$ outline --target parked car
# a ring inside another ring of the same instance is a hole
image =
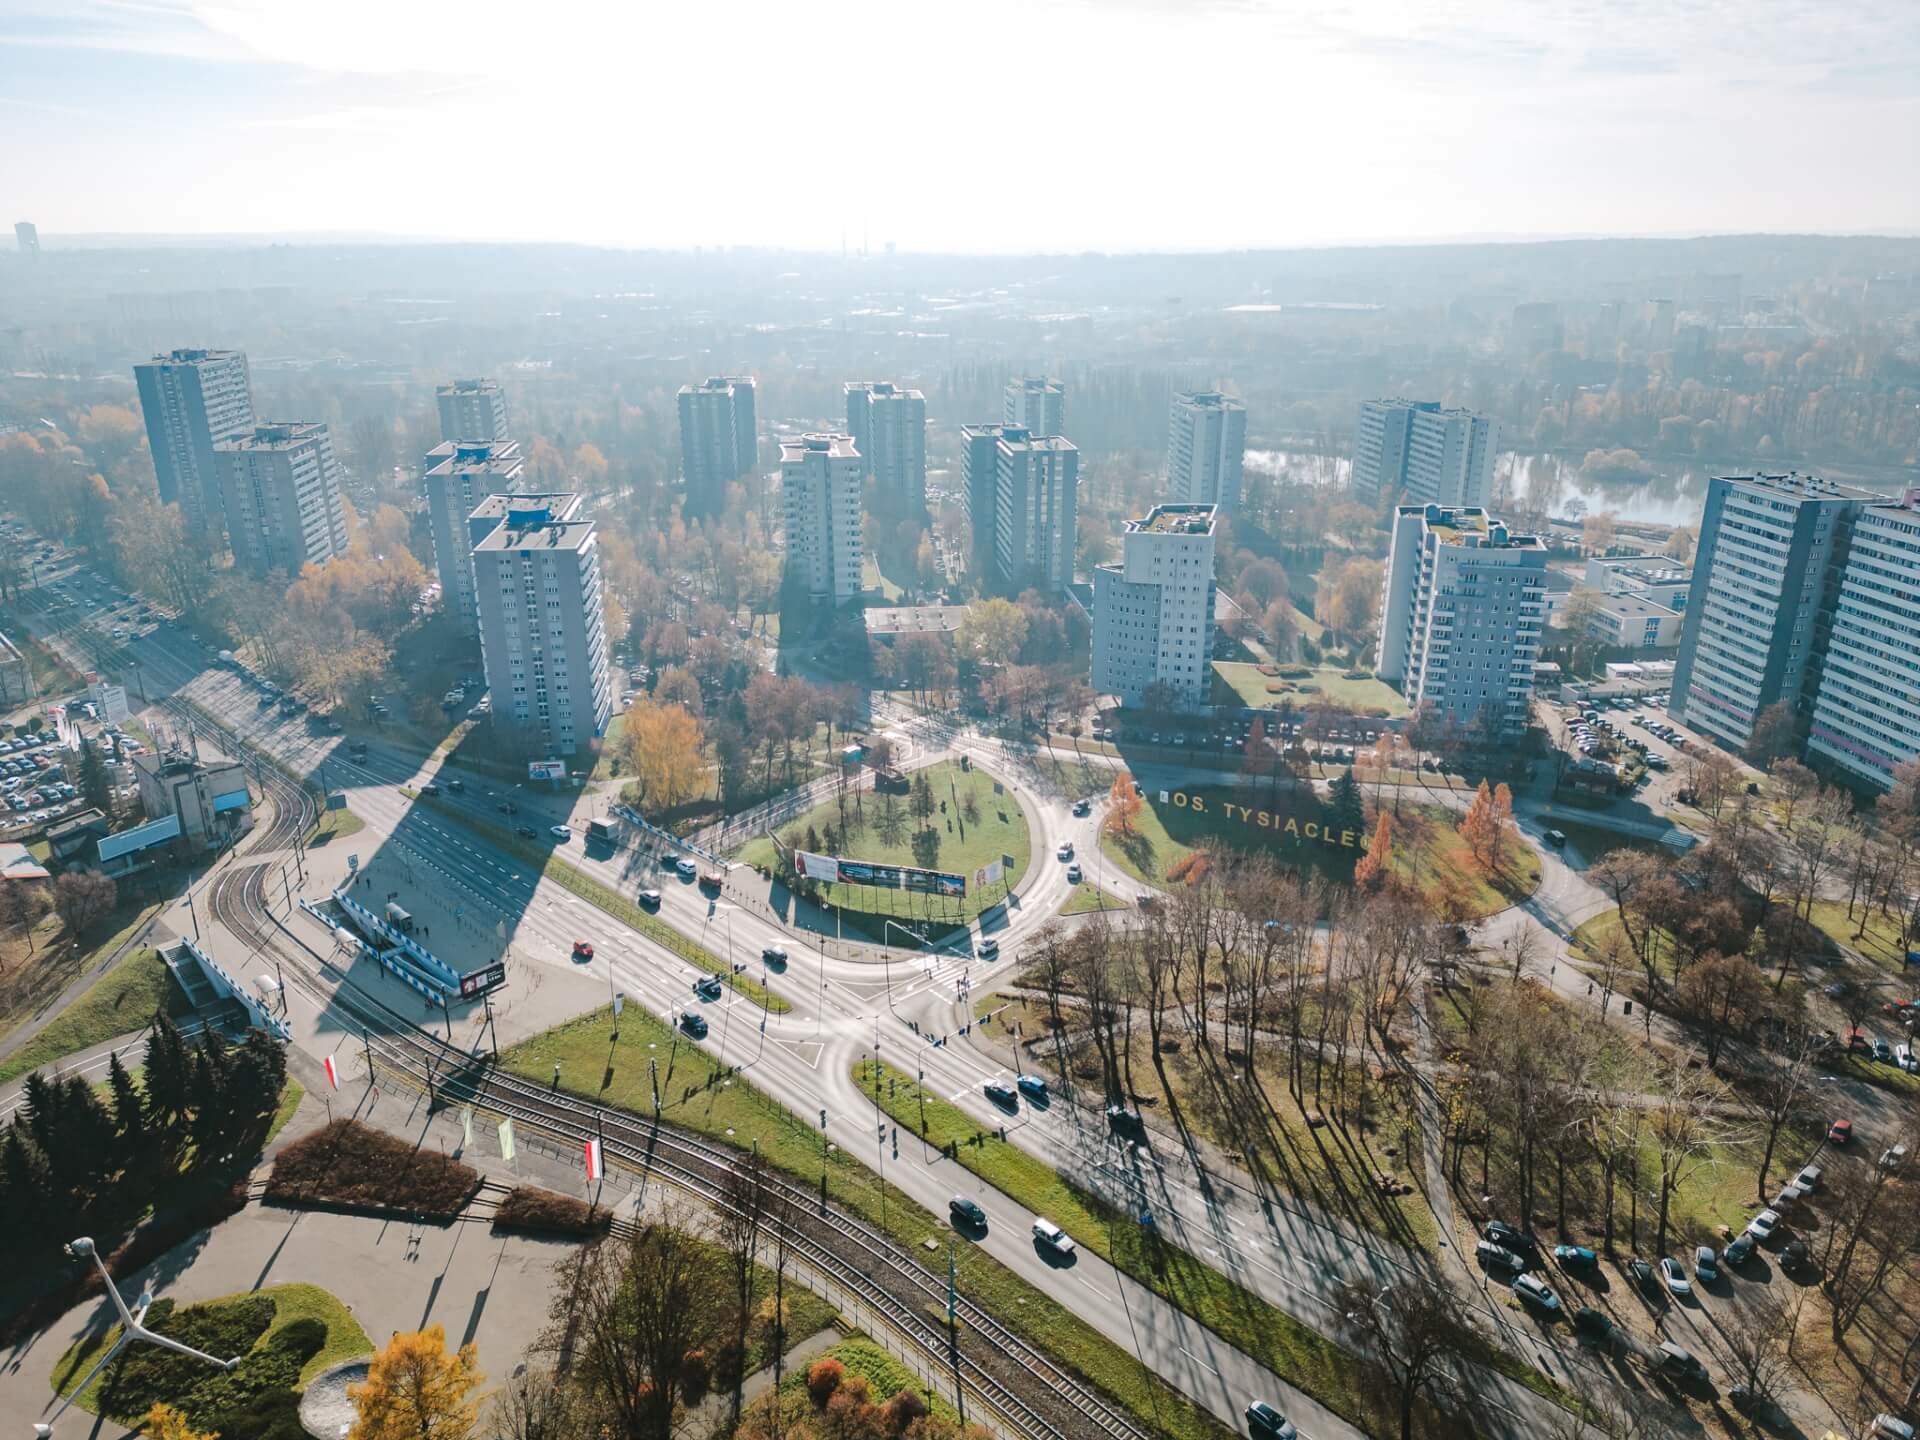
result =
[[[1553,1254],[1556,1263],[1564,1267],[1572,1266],[1589,1267],[1597,1264],[1597,1254],[1590,1248],[1561,1244],[1554,1247]]]
[[[1144,1133],[1144,1123],[1139,1113],[1119,1103],[1110,1103],[1106,1108],[1106,1117],[1110,1130],[1120,1133],[1136,1136]]]
[[[1484,1267],[1501,1272],[1510,1276],[1518,1274],[1525,1270],[1527,1263],[1525,1256],[1489,1241],[1482,1240],[1476,1244],[1476,1257]]]
[[[1611,1336],[1614,1326],[1613,1321],[1604,1312],[1592,1307],[1582,1307],[1573,1315],[1573,1324],[1578,1333],[1595,1340],[1604,1340]]]
[[[1852,1137],[1852,1123],[1850,1119],[1836,1119],[1831,1123],[1827,1135],[1828,1142],[1833,1144],[1842,1146],[1850,1144]]]
[[[1690,1379],[1704,1378],[1706,1373],[1703,1365],[1685,1349],[1671,1340],[1659,1341],[1658,1351],[1660,1368],[1668,1374]]]
[[[1722,1256],[1723,1264],[1730,1266],[1743,1263],[1751,1254],[1757,1242],[1751,1234],[1743,1231],[1728,1244]]]
[[[1702,1245],[1695,1250],[1695,1278],[1703,1283],[1715,1283],[1719,1277],[1719,1261],[1717,1253],[1712,1246]]]
[[[1810,1193],[1819,1189],[1823,1176],[1823,1169],[1817,1165],[1808,1165],[1799,1172],[1794,1182],[1803,1192]]]
[[[1781,1216],[1776,1210],[1766,1209],[1753,1217],[1748,1223],[1746,1231],[1754,1236],[1757,1241],[1763,1243],[1774,1234],[1781,1222]]]
[[[1643,1258],[1635,1257],[1628,1265],[1628,1273],[1631,1280],[1638,1288],[1650,1293],[1654,1291],[1656,1284],[1656,1273],[1652,1265]]]
[[[1882,1170],[1894,1170],[1900,1168],[1907,1159],[1908,1146],[1903,1142],[1894,1145],[1883,1151],[1877,1162]]]
[[[1524,1302],[1532,1304],[1549,1313],[1557,1313],[1560,1308],[1560,1301],[1551,1288],[1536,1275],[1523,1274],[1514,1278],[1511,1284],[1512,1291]]]
[[[1915,1440],[1915,1427],[1906,1421],[1888,1413],[1880,1413],[1873,1418],[1872,1434],[1876,1437],[1886,1437],[1886,1440]]]
[[[1670,1294],[1683,1298],[1692,1295],[1692,1286],[1681,1263],[1673,1257],[1663,1257],[1659,1263],[1659,1268],[1664,1285]]]
[[[1499,1220],[1492,1220],[1487,1223],[1483,1232],[1486,1239],[1505,1248],[1531,1256],[1537,1253],[1538,1244],[1534,1237]]]

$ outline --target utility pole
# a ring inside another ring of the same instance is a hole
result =
[[[954,1378],[956,1402],[962,1428],[966,1425],[964,1389],[957,1339],[957,1267],[955,1242],[950,1238],[948,1259],[947,1316],[949,1331],[949,1356]]]

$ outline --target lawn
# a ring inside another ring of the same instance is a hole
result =
[[[170,974],[157,951],[142,947],[128,954],[33,1037],[0,1063],[0,1084],[67,1056],[144,1027],[160,1009],[182,1014],[186,1006],[185,998],[172,984]],[[121,939],[118,935],[95,949],[104,954]],[[128,931],[144,921],[145,911],[127,926]]]
[[[1905,971],[1905,948],[1902,943],[1899,924],[1875,908],[1867,914],[1864,935],[1859,935],[1862,918],[1858,909],[1850,919],[1844,901],[1816,900],[1811,915],[1813,925],[1837,945],[1857,952],[1870,962],[1901,980]],[[1920,993],[1920,981],[1916,979],[1914,993]]]
[[[870,1062],[856,1065],[853,1079],[876,1092],[886,1113],[1027,1209],[1055,1221],[1080,1245],[1163,1297],[1281,1377],[1372,1435],[1395,1429],[1397,1414],[1386,1394],[1369,1386],[1358,1358],[1313,1327],[1264,1300],[1217,1271],[1067,1179],[1040,1160],[1006,1142],[957,1107],[916,1085],[911,1074],[883,1065],[884,1091],[875,1083]],[[1459,1432],[1438,1414],[1427,1413],[1416,1427],[1419,1434],[1438,1437]]]
[[[618,1039],[610,1039],[611,1014],[603,1008],[524,1041],[503,1053],[502,1064],[523,1077],[550,1083],[558,1061],[565,1089],[641,1114],[653,1113],[649,1061],[657,1067],[662,1116],[671,1122],[743,1151],[755,1144],[770,1164],[813,1185],[823,1184],[833,1201],[887,1232],[915,1262],[944,1276],[947,1227],[842,1149],[826,1146],[812,1117],[803,1119],[719,1064],[653,1016],[629,1007],[621,1018]],[[1155,1432],[1188,1440],[1216,1440],[1228,1433],[1208,1415],[1141,1367],[1128,1352],[1099,1334],[1056,1298],[1035,1288],[977,1249],[963,1246],[957,1258],[961,1289],[1012,1329],[1106,1392]],[[929,1238],[939,1242],[933,1251],[921,1244]]]
[[[330,1293],[313,1284],[289,1283],[231,1295],[189,1307],[173,1308],[165,1298],[156,1304],[151,1321],[167,1333],[183,1322],[228,1312],[245,1302],[270,1301],[271,1321],[254,1341],[241,1368],[242,1374],[296,1324],[313,1321],[325,1334],[313,1336],[320,1343],[300,1364],[291,1387],[296,1392],[329,1367],[372,1351],[371,1341],[346,1307]],[[121,1327],[116,1325],[99,1334],[82,1337],[71,1345],[54,1367],[58,1391],[66,1396],[105,1349],[118,1339]],[[220,1373],[195,1361],[178,1364],[178,1386],[161,1386],[160,1398],[178,1403],[210,1379],[217,1382]],[[101,1390],[115,1371],[132,1368],[118,1361],[80,1396],[76,1404],[97,1414]],[[136,1413],[115,1412],[112,1418],[134,1424],[146,1410],[143,1404]]]
[[[1343,667],[1325,665],[1314,667],[1310,677],[1266,676],[1256,664],[1216,660],[1212,668],[1231,698],[1251,709],[1275,709],[1283,699],[1292,701],[1296,709],[1305,709],[1320,697],[1360,712],[1382,710],[1389,716],[1403,716],[1410,712],[1403,696],[1393,687],[1370,676],[1350,678]],[[1266,687],[1277,684],[1288,688],[1274,692]]]
[[[1085,881],[1076,887],[1059,912],[1064,915],[1074,915],[1104,911],[1124,910],[1130,907],[1128,903],[1089,881]]]
[[[780,844],[874,863],[952,872],[967,876],[967,895],[959,902],[874,886],[835,884],[824,886],[825,901],[851,914],[892,915],[957,923],[969,920],[1004,900],[1001,884],[976,888],[973,871],[1008,854],[1014,857],[1016,876],[1025,874],[1031,857],[1028,822],[1018,801],[986,771],[949,760],[912,773],[914,781],[925,776],[938,807],[922,828],[910,812],[910,797],[866,793],[825,802],[781,827]],[[746,844],[736,859],[780,873],[785,863],[771,838],[762,836]]]
[[[1149,885],[1166,886],[1168,872],[1202,846],[1236,846],[1270,853],[1284,863],[1309,865],[1334,880],[1348,880],[1368,838],[1358,834],[1354,848],[1316,843],[1304,833],[1309,820],[1317,826],[1326,808],[1307,789],[1282,793],[1276,804],[1265,787],[1196,787],[1184,792],[1188,805],[1160,801],[1155,790],[1142,791],[1146,802],[1135,822],[1135,834],[1127,838],[1103,827],[1101,851],[1128,875]],[[1393,871],[1423,893],[1446,898],[1466,920],[1501,911],[1532,892],[1539,884],[1541,861],[1536,851],[1518,841],[1510,846],[1504,870],[1493,880],[1482,873],[1455,829],[1456,812],[1437,806],[1402,804],[1394,824]],[[1263,826],[1237,819],[1242,806],[1296,823],[1298,840],[1279,823]],[[1222,810],[1227,803],[1237,807],[1231,814]]]
[[[347,808],[323,811],[318,825],[313,835],[306,843],[311,849],[323,846],[336,839],[343,839],[366,829],[364,820]]]

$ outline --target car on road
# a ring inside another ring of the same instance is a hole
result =
[[[417,792],[421,797],[438,797],[441,793],[441,787],[435,783],[428,783],[420,786]]]
[[[680,1027],[686,1033],[695,1039],[704,1038],[709,1032],[708,1022],[703,1016],[695,1012],[689,1011],[683,1013],[680,1018]]]
[[[662,902],[662,896],[660,890],[653,888],[641,889],[638,895],[638,901],[643,907],[654,910],[658,909]]]
[[[1663,1257],[1659,1262],[1659,1268],[1663,1283],[1668,1292],[1677,1297],[1686,1297],[1692,1295],[1692,1286],[1684,1267],[1675,1257]]]
[[[1272,1405],[1264,1401],[1256,1400],[1248,1404],[1245,1413],[1250,1435],[1266,1440],[1295,1440],[1298,1435],[1297,1427]]]
[[[1554,1246],[1553,1255],[1556,1263],[1563,1267],[1590,1267],[1597,1264],[1597,1254],[1589,1248],[1564,1244]]]
[[[566,841],[572,839],[572,832],[568,826],[556,824],[550,827],[548,833],[557,840]]]
[[[681,856],[674,861],[673,865],[676,875],[685,880],[694,880],[698,874],[698,868],[692,860]]]
[[[1500,1271],[1510,1277],[1524,1271],[1528,1263],[1525,1256],[1489,1241],[1482,1240],[1475,1245],[1476,1258],[1486,1268]]]
[[[466,788],[466,782],[458,778],[452,778],[446,781],[446,788],[453,793],[463,793]]]
[[[1835,1119],[1830,1125],[1827,1135],[1828,1142],[1837,1145],[1844,1146],[1851,1143],[1853,1128],[1851,1119]]]
[[[1906,1421],[1888,1413],[1880,1413],[1874,1417],[1872,1431],[1873,1437],[1885,1437],[1885,1440],[1915,1440],[1915,1427]]]
[[[1057,860],[1064,862],[1071,861],[1074,857],[1074,845],[1070,842],[1064,842],[1057,849]]]
[[[1075,1248],[1073,1240],[1059,1227],[1046,1218],[1038,1218],[1033,1222],[1032,1233],[1037,1243],[1063,1257],[1072,1255]]]
[[[516,836],[525,839],[537,839],[538,833],[532,826],[524,824],[516,827]]]
[[[592,960],[595,954],[593,945],[585,940],[575,940],[572,947],[572,957],[576,960]]]
[[[978,1203],[966,1197],[956,1195],[949,1199],[949,1212],[956,1222],[983,1231],[988,1225],[986,1212]]]
[[[1083,876],[1082,868],[1075,862],[1069,865],[1066,873],[1068,881],[1072,884],[1077,884],[1081,883]]]
[[[702,1000],[710,1002],[719,1000],[723,992],[723,986],[718,978],[711,976],[703,976],[692,983],[693,992]]]
[[[784,947],[777,945],[764,946],[761,952],[763,963],[772,968],[783,969],[787,966],[789,958],[788,952]]]
[[[1521,1231],[1502,1221],[1492,1219],[1484,1228],[1484,1238],[1496,1244],[1531,1256],[1537,1253],[1538,1243],[1533,1236]]]
[[[1000,1082],[987,1082],[984,1087],[985,1096],[995,1104],[1005,1109],[1018,1109],[1018,1098],[1014,1089]]]
[[[1106,1117],[1110,1130],[1120,1133],[1137,1136],[1144,1133],[1144,1124],[1141,1115],[1136,1111],[1116,1102],[1108,1105],[1105,1111]]]
[[[1565,833],[1557,829],[1549,829],[1545,834],[1546,843],[1556,848],[1562,848],[1568,843]]]
[[[1091,814],[1091,802],[1084,798],[1075,802],[1072,808],[1072,815],[1083,818]]]
[[[1042,1076],[1030,1074],[1022,1074],[1016,1077],[1016,1086],[1019,1091],[1033,1099],[1045,1101],[1048,1097],[1048,1088],[1046,1079]]]
[[[1549,1313],[1558,1313],[1561,1303],[1551,1288],[1536,1275],[1523,1274],[1514,1278],[1510,1285],[1513,1291],[1523,1302],[1532,1304]]]

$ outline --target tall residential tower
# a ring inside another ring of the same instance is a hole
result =
[[[847,432],[874,479],[878,495],[890,503],[896,512],[917,514],[925,512],[926,467],[925,452],[926,404],[923,393],[916,389],[903,389],[884,381],[846,382],[845,389]]]
[[[863,546],[860,488],[865,465],[849,435],[810,433],[782,444],[780,461],[785,522],[785,563],[788,580],[810,597],[840,603],[856,598],[862,588]]]
[[[444,611],[468,633],[477,630],[478,619],[474,601],[471,553],[476,536],[470,534],[469,517],[489,495],[507,495],[519,489],[524,467],[516,441],[467,440],[446,442],[427,453],[422,478]]]
[[[1003,424],[1022,428],[1035,435],[1052,436],[1065,434],[1065,390],[1063,382],[1045,377],[1021,377],[1009,382],[1004,393]]]
[[[222,484],[228,462],[217,456],[215,447],[251,434],[255,424],[247,359],[243,352],[228,350],[178,349],[133,367],[161,501],[179,504],[189,533],[213,550],[223,529]]]
[[[1093,567],[1092,686],[1097,695],[1116,695],[1125,706],[1141,706],[1150,687],[1164,684],[1180,705],[1197,706],[1209,700],[1216,597],[1214,505],[1161,505],[1124,527],[1120,562]]]
[[[727,486],[758,469],[755,380],[746,376],[719,376],[679,389],[678,401],[683,473],[688,514],[706,516],[717,514],[725,504]]]
[[[446,442],[469,441],[505,441],[510,435],[504,395],[498,383],[486,378],[461,379],[438,387],[436,393],[442,440]]]
[[[336,462],[327,425],[311,422],[274,422],[255,426],[250,435],[217,445],[215,453],[224,466],[221,491],[236,565],[262,578],[275,571],[295,576],[305,564],[322,564],[347,550],[347,537]]]
[[[1242,402],[1218,392],[1176,393],[1171,404],[1167,464],[1167,495],[1176,503],[1217,505],[1222,513],[1232,513],[1240,503],[1245,445],[1246,412]]]
[[[1395,400],[1362,402],[1357,416],[1352,461],[1352,487],[1357,499],[1372,505],[1404,493],[1407,502],[1472,508],[1486,505],[1491,493],[1497,426],[1491,418],[1460,409],[1442,409],[1438,403]]]
[[[1855,516],[1825,660],[1812,711],[1809,750],[1857,778],[1882,789],[1891,785],[1895,767],[1920,755],[1920,606],[1920,488],[1909,488],[1898,502],[1865,505]]]

